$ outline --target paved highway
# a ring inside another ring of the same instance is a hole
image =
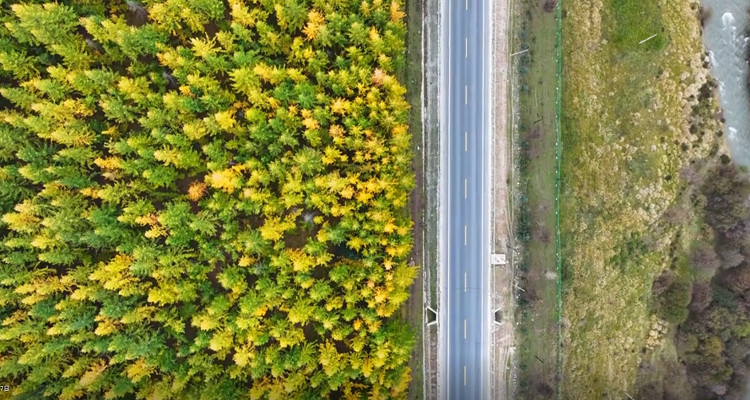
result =
[[[443,346],[444,355],[443,397],[452,400],[479,400],[489,398],[489,348],[488,343],[490,316],[488,300],[489,252],[489,220],[487,206],[489,202],[489,157],[488,104],[490,99],[488,70],[490,30],[488,25],[489,5],[488,0],[449,0],[443,33],[447,36],[447,48],[443,55],[447,89],[442,91],[446,96],[446,116],[448,158],[446,172],[448,203],[444,236],[447,240],[447,262],[441,266],[447,270],[442,275],[448,282],[442,286],[447,290],[442,316],[445,322]]]

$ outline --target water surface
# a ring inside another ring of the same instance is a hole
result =
[[[750,98],[747,87],[748,66],[745,60],[747,41],[745,37],[745,30],[748,20],[748,8],[750,4],[749,0],[702,0],[703,7],[707,10],[709,15],[705,22],[703,39],[711,61],[713,76],[717,79],[719,87],[719,97],[726,121],[726,133],[730,150],[736,163],[750,167]]]

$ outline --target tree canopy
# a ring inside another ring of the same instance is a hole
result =
[[[410,372],[407,364],[413,340],[405,324],[394,314],[406,300],[417,269],[409,264],[412,223],[405,208],[413,182],[405,89],[395,77],[404,62],[404,14],[401,0],[152,0],[119,2],[74,0],[0,2],[0,363],[0,377],[22,398],[172,398],[229,399],[405,398]]]

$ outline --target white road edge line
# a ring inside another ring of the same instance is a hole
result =
[[[445,398],[449,396],[451,383],[448,377],[451,358],[450,352],[451,348],[448,338],[451,326],[448,316],[451,301],[448,295],[448,269],[447,264],[451,257],[450,240],[450,229],[451,222],[449,216],[451,201],[450,191],[451,157],[451,142],[448,129],[451,125],[451,114],[449,110],[453,93],[451,89],[451,72],[449,64],[450,46],[452,14],[448,2],[442,2],[439,6],[440,10],[438,68],[439,78],[442,84],[438,89],[438,103],[442,119],[438,121],[440,129],[440,148],[442,153],[445,148],[439,168],[439,189],[441,194],[438,206],[444,211],[439,216],[439,222],[438,239],[440,243],[439,259],[440,264],[438,294],[440,321],[438,335],[438,341],[444,345],[444,351],[438,351],[438,383],[437,392],[438,398]]]

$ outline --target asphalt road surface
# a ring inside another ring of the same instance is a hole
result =
[[[444,316],[447,322],[445,381],[446,390],[440,391],[450,400],[479,400],[488,398],[489,390],[488,366],[489,354],[488,342],[490,318],[488,307],[489,246],[488,187],[488,108],[490,81],[486,75],[486,63],[489,57],[488,44],[490,33],[487,19],[490,10],[485,0],[452,0],[448,3],[447,28],[448,45],[447,52],[447,96],[448,164],[447,168],[448,196],[447,236],[448,240],[447,275],[447,306]]]

